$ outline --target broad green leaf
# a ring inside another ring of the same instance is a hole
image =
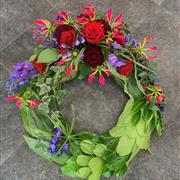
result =
[[[94,173],[92,173],[88,178],[88,180],[100,180],[100,177],[101,175]]]
[[[103,170],[104,162],[100,157],[95,157],[91,159],[88,165],[89,165],[89,167],[93,173],[98,174],[102,174]]]
[[[50,145],[49,146],[49,142],[41,140],[39,140],[26,136],[24,136],[24,138],[29,147],[35,152],[39,155],[45,159],[49,161],[53,161],[58,164],[60,165],[64,165],[67,160],[70,157],[66,154],[64,152],[60,157],[52,156],[47,152],[49,151],[47,151]]]
[[[133,147],[132,152],[130,156],[130,157],[126,163],[127,167],[131,161],[139,151],[139,149],[137,145],[136,146],[136,142]]]
[[[144,136],[145,130],[145,123],[143,119],[142,118],[136,126],[136,129],[138,133],[140,136]]]
[[[93,149],[94,151],[95,146],[91,141],[87,140],[83,140],[80,145],[82,151],[87,154],[91,154],[92,156],[93,153]]]
[[[138,136],[135,126],[134,128],[130,123],[127,127],[127,131],[126,132],[128,137],[130,138],[134,138]]]
[[[39,95],[41,96],[50,92],[51,91],[51,87],[45,84],[41,84],[40,86],[39,84],[40,90]]]
[[[138,136],[136,139],[136,143],[140,150],[141,149],[146,149],[144,150],[148,149],[149,145],[149,136],[145,135],[147,136]]]
[[[103,144],[97,144],[95,147],[95,149],[93,151],[95,155],[100,157],[104,155],[104,154],[107,149],[107,147]]]
[[[34,53],[29,59],[30,62],[34,61],[37,57],[36,53],[35,55]]]
[[[52,78],[46,78],[46,83],[47,85],[51,85],[53,80]]]
[[[123,166],[126,166],[126,163],[130,156],[131,155],[126,155],[128,156],[125,156],[118,160],[112,163],[111,162],[109,166],[108,167],[108,168],[113,171],[117,171],[125,167]]]
[[[112,137],[120,137],[126,135],[126,127],[125,126],[119,127],[121,126],[117,126],[113,128],[109,131],[109,132]]]
[[[48,114],[50,110],[48,106],[48,103],[44,102],[46,103],[42,103],[38,105],[38,109]]]
[[[118,145],[116,149],[117,153],[121,156],[124,156],[130,154],[132,150],[132,148],[135,142],[135,139],[129,138],[128,136],[124,136],[120,138]]]
[[[133,115],[131,120],[131,124],[134,126],[136,126],[139,121],[141,120],[142,112],[143,111],[139,111]]]
[[[90,175],[91,171],[92,170],[88,167],[83,167],[79,169],[77,173],[77,176],[81,178],[86,178]]]
[[[53,48],[48,48],[46,49],[45,49],[39,54],[38,59],[38,63],[50,63],[55,61],[59,59],[60,55],[57,49]]]
[[[77,177],[77,172],[79,168],[79,166],[77,165],[75,157],[72,157],[66,161],[65,165],[61,167],[61,169],[62,173],[68,176],[73,177]]]
[[[88,166],[88,164],[91,159],[91,157],[86,155],[79,155],[77,158],[77,164],[80,166]]]
[[[59,101],[63,100],[64,97],[68,95],[68,92],[65,90],[61,90],[57,91],[54,95],[54,98],[55,96],[58,100]]]
[[[133,106],[133,100],[129,99],[126,105],[125,106],[125,107],[118,120],[117,125],[117,126],[123,122],[129,122],[131,119],[132,115],[131,111]]]

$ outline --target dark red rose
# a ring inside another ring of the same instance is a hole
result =
[[[104,30],[104,34],[107,34],[108,31],[111,31],[111,27],[110,26],[104,19],[99,19],[101,20],[97,20],[96,22],[100,22],[101,23]]]
[[[98,43],[103,40],[104,40],[105,36],[104,35],[104,31],[102,26],[101,23],[97,22],[88,22],[85,26],[83,30],[83,34],[87,41],[91,43]]]
[[[34,60],[32,63],[33,67],[41,74],[45,71],[46,67],[46,64],[44,63],[37,63],[37,60]]]
[[[99,65],[102,65],[104,61],[104,58],[102,52],[100,48],[94,45],[90,45],[84,52],[84,59],[85,63],[87,63],[90,67],[95,68]]]
[[[56,28],[55,33],[55,37],[56,37],[58,42],[60,46],[60,50],[62,54],[65,54],[68,48],[62,47],[63,43],[64,44],[69,47],[72,48],[74,42],[76,37],[77,32],[72,26],[68,25],[60,25]]]
[[[126,76],[127,78],[132,71],[133,69],[133,62],[129,60],[130,61],[126,61],[126,65],[122,66],[117,68],[117,72],[120,74]]]

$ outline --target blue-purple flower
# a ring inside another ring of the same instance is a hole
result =
[[[69,148],[69,144],[68,143],[64,143],[63,148],[62,146],[63,142],[62,137],[64,137],[63,133],[62,132],[59,128],[55,128],[53,131],[54,136],[51,138],[50,145],[50,149],[49,147],[48,151],[51,155],[52,156],[56,155],[58,156],[62,156],[60,155],[64,152],[67,152]]]
[[[74,45],[76,46],[80,46],[78,45],[85,43],[85,38],[81,35],[80,35],[76,38],[78,39],[75,39]]]
[[[120,60],[115,54],[112,53],[108,55],[108,61],[111,66],[116,67],[120,67],[126,65],[126,63],[125,62]]]
[[[127,35],[126,37],[125,35],[125,40],[126,48],[130,47],[131,48],[136,48],[137,46],[137,40],[132,37]]]
[[[21,62],[14,65],[14,69],[10,72],[9,77],[10,80],[6,82],[5,83],[5,91],[9,92],[8,93],[8,97],[9,96],[14,94],[14,90],[21,88],[19,87],[21,86],[29,83],[29,80],[27,79],[34,77],[37,72],[36,71],[33,66],[28,60],[25,60]]]

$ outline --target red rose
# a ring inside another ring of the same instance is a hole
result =
[[[129,60],[129,61],[126,62],[126,65],[122,66],[117,68],[117,72],[120,74],[125,76],[128,77],[128,75],[132,72],[133,68],[133,62]]]
[[[83,34],[87,41],[91,43],[99,43],[100,41],[104,40],[105,36],[104,35],[104,31],[101,23],[97,22],[88,22],[85,26],[83,30]]]
[[[73,47],[73,44],[75,40],[77,32],[72,26],[68,25],[59,25],[56,29],[55,33],[55,37],[56,37],[58,42],[60,46],[60,50],[62,54],[65,54],[68,49],[68,47],[71,48]],[[65,47],[61,45],[65,45],[67,47]]]
[[[95,68],[99,65],[102,65],[104,61],[104,58],[102,52],[100,48],[94,45],[90,45],[84,52],[84,59],[85,63],[89,65],[90,67]]]
[[[37,60],[34,60],[32,63],[33,67],[41,74],[45,71],[46,67],[46,64],[44,63],[37,63]]]

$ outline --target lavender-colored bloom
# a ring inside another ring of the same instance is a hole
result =
[[[57,136],[62,136],[63,135],[62,131],[58,128],[55,128],[53,132],[53,134],[55,134]]]
[[[56,145],[55,144],[51,144],[50,146],[51,150],[55,150],[56,149]]]
[[[71,57],[71,55],[72,55],[70,51],[67,51],[63,56],[62,54],[62,58],[65,59],[69,57]]]
[[[122,48],[122,46],[115,41],[112,43],[112,48],[114,49],[121,50]]]
[[[125,35],[125,39],[126,47],[135,48],[137,48],[137,40],[132,37],[127,35],[126,37]]]
[[[29,80],[27,79],[34,77],[36,73],[36,71],[33,66],[28,60],[25,60],[21,62],[14,65],[14,69],[10,72],[9,77],[10,81],[5,83],[5,91],[7,91],[9,95],[14,94],[13,90],[19,89],[20,87],[21,86],[29,83]]]
[[[67,152],[69,148],[69,145],[67,143],[63,146],[62,150],[65,152]]]
[[[108,61],[111,66],[116,67],[120,67],[125,65],[126,63],[123,61],[119,60],[119,58],[114,54],[112,53],[108,55]]]
[[[53,156],[57,153],[54,151],[53,151],[50,147],[48,150],[48,153],[52,156]]]
[[[81,35],[80,34],[74,42],[74,45],[76,46],[80,46],[78,45],[85,43],[85,38]]]
[[[57,137],[52,137],[51,140],[52,145],[53,144],[57,144],[59,140],[59,138]]]

